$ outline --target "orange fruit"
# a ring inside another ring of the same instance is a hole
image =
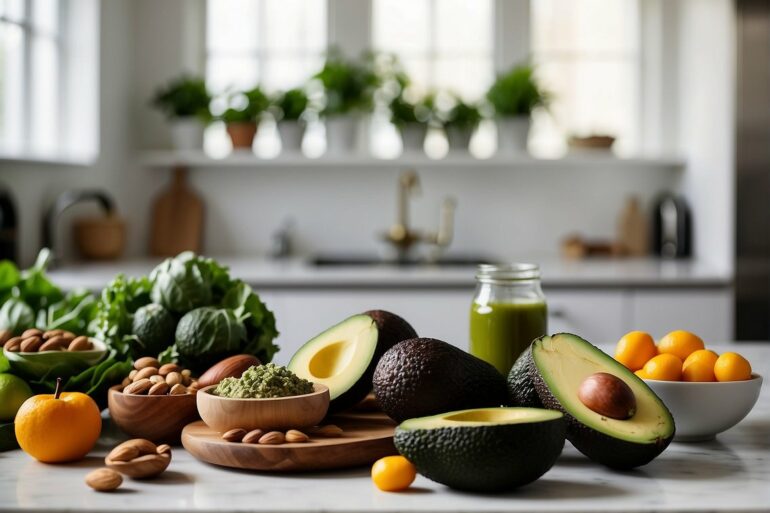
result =
[[[416,469],[412,463],[402,456],[387,456],[376,461],[373,466],[371,474],[373,482],[380,490],[387,491],[399,491],[408,488],[412,483],[416,476]]]
[[[44,394],[31,397],[24,402],[18,411],[15,420],[15,432],[19,445],[24,451],[41,462],[52,463],[75,461],[83,459],[94,446],[101,432],[101,418],[98,406],[88,395],[76,392],[68,393],[59,393],[60,384],[55,394]]]
[[[640,331],[631,331],[622,337],[617,344],[615,355],[615,359],[631,370],[634,371],[641,369],[648,360],[657,355],[657,350],[654,340],[648,333]]]
[[[650,379],[643,369],[639,369],[639,370],[634,371],[634,375],[635,374],[641,379]]]
[[[696,335],[690,332],[682,330],[677,330],[669,333],[660,340],[657,347],[659,353],[671,354],[683,361],[692,353],[705,347],[702,339]]]
[[[714,373],[714,367],[719,355],[713,351],[704,349],[695,351],[689,355],[683,364],[682,377],[684,381],[711,382],[716,381]]]
[[[751,379],[752,373],[752,369],[750,363],[738,353],[731,352],[727,352],[720,355],[714,366],[714,373],[717,380],[721,382],[730,381],[738,381]]]
[[[677,381],[681,380],[682,370],[682,361],[677,357],[671,354],[658,354],[648,361],[643,368],[643,372],[647,377],[646,379],[670,381]]]

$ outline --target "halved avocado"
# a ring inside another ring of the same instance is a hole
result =
[[[620,469],[629,469],[649,463],[667,447],[674,436],[675,426],[673,418],[666,406],[646,384],[624,366],[598,348],[576,335],[562,333],[541,337],[533,342],[529,356],[531,363],[527,368],[535,388],[544,406],[564,412],[567,423],[567,437],[577,449],[590,458],[609,467]],[[586,378],[598,372],[606,372],[624,381],[631,388],[636,400],[636,412],[630,419],[620,420],[606,417],[588,408],[578,399],[578,389]]]
[[[402,317],[379,309],[350,317],[309,340],[294,354],[288,365],[289,369],[300,377],[329,387],[330,401],[329,413],[338,412],[356,405],[372,390],[372,376],[377,363],[382,355],[391,347],[405,338],[411,338],[417,336],[414,330]]]
[[[430,479],[450,487],[475,492],[499,492],[513,489],[536,480],[551,468],[562,451],[565,438],[565,424],[562,412],[533,408],[484,408],[444,413],[437,415],[406,420],[396,428],[394,440],[397,450],[415,465],[419,473]]]

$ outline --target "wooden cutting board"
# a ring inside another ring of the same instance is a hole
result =
[[[188,424],[182,432],[182,443],[185,449],[198,459],[211,464],[235,468],[279,472],[297,472],[333,469],[369,465],[381,457],[397,454],[393,441],[395,423],[382,413],[352,413],[332,417],[325,422],[334,424],[343,429],[343,436],[336,438],[324,438],[311,435],[311,440],[306,443],[290,443],[279,445],[265,445],[234,443],[221,440],[221,433],[213,431],[201,421]]]
[[[150,247],[150,251],[153,256],[174,256],[183,251],[190,250],[197,252],[201,252],[204,209],[203,201],[190,187],[187,182],[187,169],[182,167],[176,167],[174,173],[171,184],[156,199],[153,206]]]

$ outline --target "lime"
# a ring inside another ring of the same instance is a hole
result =
[[[33,395],[29,385],[22,379],[14,375],[8,374],[0,374],[0,422],[13,421],[17,411],[25,400]]]

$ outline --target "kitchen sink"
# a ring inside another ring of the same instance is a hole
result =
[[[485,263],[492,263],[496,260],[480,255],[446,255],[434,260],[422,258],[409,258],[400,260],[394,259],[385,259],[372,255],[332,254],[319,254],[310,259],[311,265],[319,267],[340,267],[351,266],[355,267],[376,266],[414,267],[421,266],[454,267],[473,267]]]

